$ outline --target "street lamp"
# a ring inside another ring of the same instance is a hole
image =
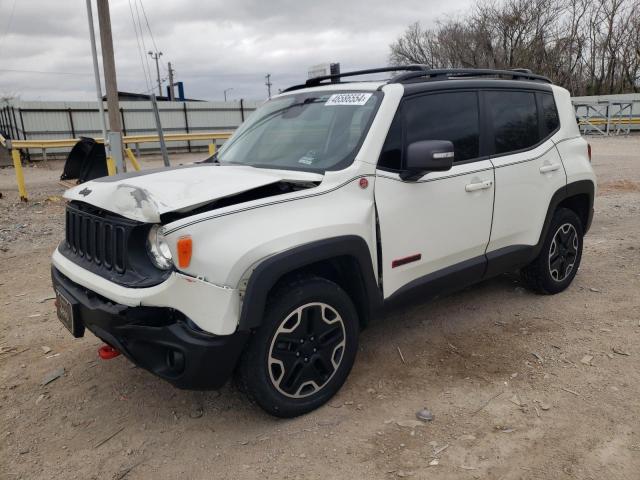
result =
[[[223,91],[224,95],[224,100],[226,103],[227,99],[227,92],[228,92],[234,89],[233,87],[229,88],[228,88]]]
[[[161,52],[154,52],[150,50],[148,53],[155,61],[156,62],[157,78],[159,96],[162,96],[162,89],[160,76],[159,65],[159,58],[164,54]]]

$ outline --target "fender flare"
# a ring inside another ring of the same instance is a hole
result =
[[[257,328],[261,323],[270,289],[286,274],[318,262],[343,257],[350,257],[356,261],[365,295],[365,311],[370,312],[382,303],[382,295],[373,270],[373,265],[369,248],[365,240],[361,236],[349,235],[325,239],[297,246],[268,257],[257,266],[249,278],[243,300],[238,327],[239,332]]]
[[[593,216],[593,208],[595,193],[595,185],[593,181],[589,180],[582,180],[571,182],[557,190],[551,198],[541,233],[532,258],[534,258],[538,255],[541,248],[548,233],[553,215],[560,203],[567,199],[580,194],[585,194],[589,197],[588,216],[587,221],[584,227],[584,235],[590,228]]]

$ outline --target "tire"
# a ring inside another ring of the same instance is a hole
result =
[[[582,254],[584,233],[582,224],[576,213],[569,209],[559,208],[554,214],[546,237],[538,257],[530,264],[521,270],[521,276],[526,285],[531,289],[541,294],[556,294],[566,289],[572,282],[579,268]]]
[[[357,312],[349,296],[336,284],[326,279],[314,276],[305,276],[283,283],[271,295],[266,308],[262,325],[254,332],[239,364],[237,379],[241,389],[253,403],[257,404],[268,413],[277,417],[290,418],[312,411],[327,402],[343,385],[354,363],[358,347],[359,322]]]

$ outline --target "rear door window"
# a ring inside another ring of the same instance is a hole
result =
[[[522,91],[486,91],[485,95],[488,117],[492,127],[493,135],[493,144],[492,149],[494,154],[503,154],[529,148],[538,143],[540,139],[535,93]]]

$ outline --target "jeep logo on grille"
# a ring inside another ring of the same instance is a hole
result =
[[[92,191],[91,189],[85,188],[77,193],[81,194],[80,195],[86,196],[85,197],[89,195]]]

